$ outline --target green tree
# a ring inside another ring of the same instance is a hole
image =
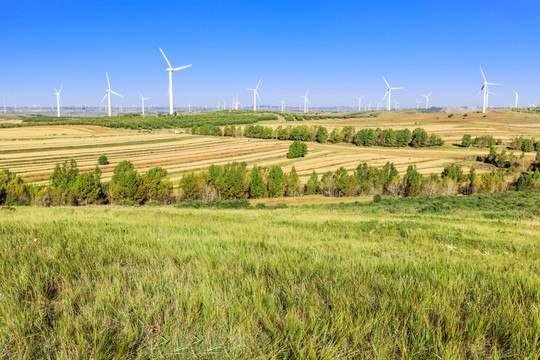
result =
[[[261,198],[264,196],[265,190],[263,175],[260,167],[254,166],[251,171],[250,176],[250,198]]]
[[[161,167],[154,167],[147,171],[143,176],[144,186],[146,190],[146,199],[151,200],[157,201],[163,204],[169,203],[171,199],[172,188],[172,184],[167,179],[168,174],[166,170]]]
[[[98,159],[98,165],[108,165],[109,163],[108,159],[106,155],[102,154]]]
[[[101,171],[97,165],[94,172],[83,173],[78,175],[73,186],[73,190],[77,205],[102,204],[106,202],[106,197],[103,186],[101,183]]]
[[[316,141],[320,143],[326,143],[328,140],[328,132],[326,128],[322,126],[319,126],[317,132],[316,137]]]
[[[337,127],[333,129],[329,137],[329,142],[334,144],[339,143],[343,141],[343,134],[339,127]]]
[[[141,204],[145,201],[146,193],[143,179],[135,169],[132,163],[128,161],[121,161],[114,169],[112,178],[109,187],[110,195],[113,201],[118,202],[125,200],[132,201],[137,204]]]
[[[464,134],[462,138],[461,145],[461,146],[465,147],[469,147],[473,144],[472,137],[470,134]]]
[[[289,146],[289,150],[287,154],[287,158],[296,158],[303,157],[308,154],[307,153],[307,144],[303,142],[299,141],[295,141]]]
[[[413,130],[412,135],[411,146],[415,148],[425,147],[427,143],[428,137],[427,132],[422,128],[417,128]]]
[[[201,174],[189,173],[183,175],[179,183],[179,187],[182,191],[182,198],[189,200],[195,200],[200,198],[203,191],[204,186],[206,185]]]
[[[403,178],[403,187],[404,195],[409,197],[410,196],[416,196],[419,194],[423,176],[416,170],[416,165],[409,165],[407,169],[406,173]]]
[[[318,176],[315,170],[314,170],[311,175],[306,184],[306,192],[309,194],[315,194],[319,193],[320,187]]]
[[[287,196],[294,197],[298,195],[299,195],[299,188],[300,182],[299,177],[295,168],[294,164],[289,175],[288,179],[287,190],[286,192]]]
[[[269,171],[267,183],[267,190],[268,196],[274,198],[284,195],[287,178],[286,174],[283,171],[280,166],[272,166]]]

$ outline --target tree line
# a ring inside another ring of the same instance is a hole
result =
[[[512,189],[522,191],[540,187],[540,152],[535,161],[530,164],[529,171],[518,172],[512,167],[499,169],[478,176],[473,168],[467,173],[458,165],[447,165],[441,174],[424,175],[418,172],[415,165],[410,165],[401,177],[394,164],[389,162],[379,168],[361,162],[352,173],[342,167],[334,171],[327,171],[320,175],[313,171],[306,183],[302,184],[294,165],[288,174],[279,166],[248,168],[246,163],[231,163],[223,166],[211,165],[206,171],[185,173],[175,189],[167,177],[167,171],[160,167],[155,167],[140,175],[131,162],[123,161],[116,165],[110,183],[101,182],[101,171],[98,166],[92,172],[80,173],[75,160],[56,165],[47,185],[28,184],[15,174],[7,170],[0,171],[0,205],[28,205],[32,204],[45,206],[118,204],[122,205],[167,204],[188,200],[247,199],[290,197],[317,194],[332,197],[345,197],[365,195],[383,195],[395,197],[429,196],[483,193],[493,193]]]
[[[440,146],[444,145],[444,141],[435,134],[428,134],[424,128],[416,128],[412,132],[408,129],[397,130],[391,129],[363,129],[356,131],[354,127],[350,126],[346,126],[342,128],[334,128],[330,133],[325,127],[316,125],[310,126],[305,125],[297,126],[279,126],[275,129],[260,125],[248,125],[242,130],[241,126],[228,125],[222,130],[219,126],[211,125],[198,126],[196,125],[191,128],[191,133],[197,135],[232,136],[242,136],[250,138],[272,139],[300,141],[315,141],[321,143],[352,143],[358,146],[407,147],[419,148],[421,147]]]

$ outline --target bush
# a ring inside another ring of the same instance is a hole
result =
[[[290,159],[295,158],[303,157],[308,154],[307,153],[307,145],[303,142],[299,141],[295,141],[289,146],[289,150],[286,157]]]
[[[373,198],[373,202],[378,203],[380,203],[382,199],[382,196],[379,194],[375,194]]]
[[[146,191],[146,199],[152,201],[156,201],[162,204],[166,204],[170,202],[171,198],[172,188],[172,184],[167,179],[167,171],[160,167],[154,167],[144,174],[143,179],[144,183],[144,187]]]
[[[99,156],[98,161],[98,165],[109,165],[109,162],[107,156],[103,154],[104,155]]]

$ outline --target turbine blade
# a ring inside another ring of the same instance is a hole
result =
[[[172,66],[168,59],[161,48],[159,46],[159,49],[165,59],[169,66],[169,68],[172,68]]]
[[[259,87],[262,80],[262,79],[261,77],[255,89],[259,89],[257,88]]]
[[[382,77],[388,88],[390,88],[390,86],[388,82],[387,81],[383,75]]]
[[[107,94],[105,94],[105,95],[101,101],[102,104],[105,100],[107,96]]]
[[[107,71],[106,74],[108,84],[108,88],[110,91],[110,82]]]
[[[485,75],[481,66],[479,66],[479,68],[482,74],[484,81],[487,82]]]
[[[486,83],[489,85],[501,86],[504,84],[494,83]]]
[[[123,96],[111,90],[110,92],[118,96],[123,98]]]
[[[177,71],[183,69],[188,68],[192,66],[192,64],[188,64],[190,65],[187,65],[175,68],[172,68],[172,71]]]

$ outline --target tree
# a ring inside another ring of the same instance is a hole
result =
[[[355,128],[351,126],[345,126],[342,131],[343,139],[343,141],[348,143],[352,143],[356,132],[355,133]]]
[[[269,171],[267,183],[267,190],[268,196],[274,198],[282,196],[285,190],[286,180],[287,182],[287,178],[280,166],[272,166]]]
[[[317,131],[316,138],[317,142],[322,143],[326,143],[328,140],[328,132],[326,128],[322,126],[319,126]]]
[[[69,163],[66,160],[62,165],[58,164],[56,165],[50,178],[52,200],[55,205],[76,205],[76,200],[74,192],[74,186],[76,182],[79,171],[76,161],[72,159]]]
[[[103,190],[103,186],[101,183],[101,171],[97,165],[94,171],[77,175],[73,190],[77,205],[102,204],[106,202],[106,196]]]
[[[298,195],[299,193],[299,186],[300,182],[299,177],[294,166],[294,164],[289,175],[286,194],[288,195],[286,196],[294,197]]]
[[[108,159],[106,155],[102,154],[98,159],[98,165],[108,165],[109,163]]]
[[[411,141],[412,135],[409,129],[404,129],[402,130],[397,130],[396,139],[396,146],[401,147],[408,147]]]
[[[464,176],[463,170],[460,166],[450,164],[452,165],[446,165],[442,173],[441,172],[441,177],[442,179],[449,178],[455,181],[460,183],[465,181],[466,179],[465,174]]]
[[[199,199],[203,191],[205,185],[202,174],[189,173],[182,176],[179,183],[179,187],[182,191],[182,196],[184,199],[193,200]]]
[[[339,127],[337,127],[333,129],[329,137],[329,142],[335,144],[335,143],[339,143],[343,141],[343,134]]]
[[[422,128],[415,128],[417,129],[413,130],[412,135],[411,146],[415,148],[425,147],[427,142],[428,138],[427,132]]]
[[[307,153],[307,146],[304,142],[298,141],[294,141],[289,147],[289,151],[287,154],[287,158],[294,158],[303,157],[308,154]]]
[[[416,169],[416,165],[409,165],[407,169],[406,173],[403,178],[403,190],[405,196],[418,196],[422,182],[422,176]]]
[[[461,146],[465,147],[469,147],[471,146],[473,142],[472,141],[472,136],[469,134],[464,134],[462,138]]]
[[[260,198],[264,196],[265,190],[263,175],[260,167],[254,166],[251,171],[250,178],[250,188],[249,192],[251,198]]]
[[[166,204],[170,202],[172,190],[172,184],[167,179],[168,174],[166,170],[161,167],[154,167],[147,171],[143,176],[144,186],[146,190],[146,199],[151,200],[158,201],[163,204]]]
[[[306,192],[309,194],[315,194],[319,193],[320,187],[319,181],[318,180],[318,176],[315,170],[314,170],[306,184]]]
[[[144,181],[135,169],[132,163],[128,161],[122,161],[114,168],[112,177],[109,188],[110,195],[114,202],[119,202],[123,200],[132,201],[137,204],[142,204],[145,200],[146,194]]]

